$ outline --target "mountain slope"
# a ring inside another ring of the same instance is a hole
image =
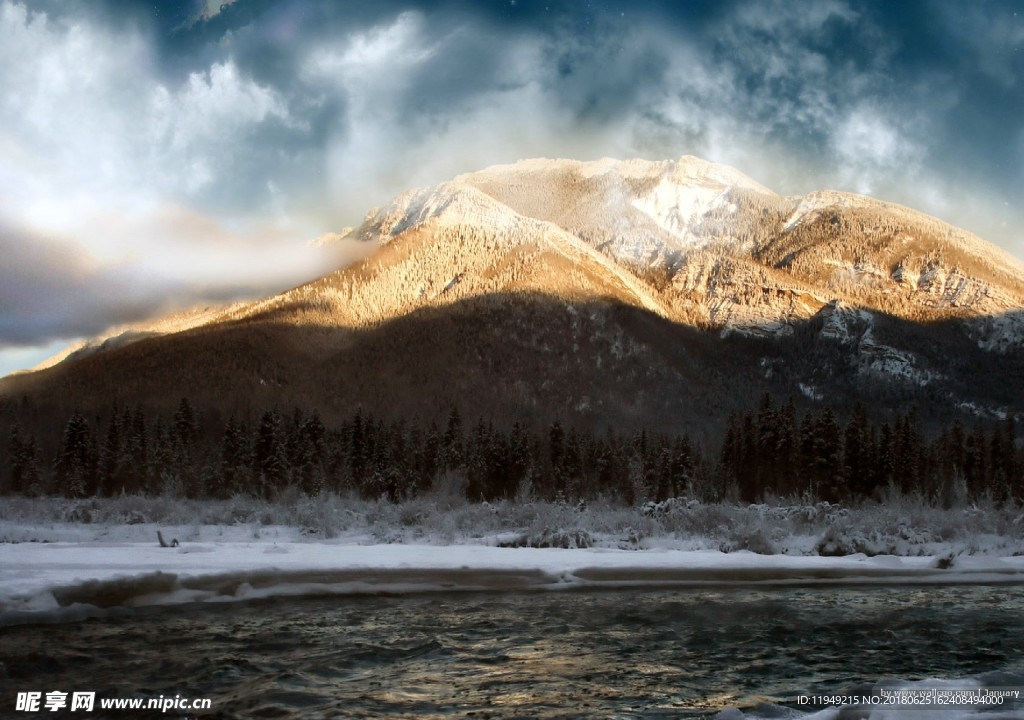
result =
[[[1017,386],[1024,377],[1024,265],[968,233],[906,208],[850,194],[827,191],[783,198],[733,169],[685,156],[677,162],[533,160],[467,174],[435,187],[409,191],[375,211],[349,236],[376,247],[364,260],[277,296],[189,316],[173,325],[131,329],[45,370],[0,380],[0,395],[11,409],[22,395],[53,412],[139,402],[169,407],[183,395],[226,412],[253,412],[270,405],[315,407],[328,417],[342,417],[361,405],[385,414],[438,414],[454,402],[470,414],[545,422],[556,417],[589,424],[658,425],[713,433],[728,412],[766,391],[845,408],[868,399],[879,415],[919,403],[936,419],[1024,412]]]

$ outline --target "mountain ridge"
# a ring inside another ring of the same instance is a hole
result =
[[[364,396],[392,406],[459,403],[448,387],[459,374],[483,373],[489,381],[466,390],[484,394],[487,386],[520,387],[522,403],[493,402],[492,413],[536,410],[546,416],[576,417],[627,423],[644,422],[643,403],[600,385],[636,372],[634,398],[668,395],[648,419],[671,423],[671,398],[687,403],[676,422],[690,426],[701,413],[719,425],[734,399],[715,399],[715,393],[747,396],[767,391],[848,407],[860,397],[884,397],[879,413],[927,400],[941,415],[994,416],[1024,412],[1012,382],[1024,367],[1024,263],[970,234],[900,205],[835,191],[782,197],[732,168],[685,156],[677,161],[533,160],[487,168],[429,188],[410,189],[368,215],[348,236],[373,250],[355,263],[275,296],[186,318],[169,333],[132,329],[45,371],[0,380],[0,397],[34,396],[54,405],[108,403],[116,378],[136,389],[116,395],[123,401],[163,402],[170,385],[146,379],[146,373],[167,373],[174,383],[234,407],[240,394],[341,412]],[[396,363],[370,347],[389,346],[418,355],[407,337],[421,337],[417,322],[433,327],[430,344],[453,368]],[[486,328],[464,328],[460,322],[502,328],[508,346],[486,339],[488,362],[472,347],[473,337],[490,337]],[[246,352],[285,358],[264,377],[244,366]],[[971,367],[1004,368],[1007,380],[987,379],[985,392],[972,390]],[[202,357],[189,358],[187,374],[174,367],[186,346],[210,358],[209,383],[201,377]],[[296,397],[259,388],[313,372],[312,382],[294,382]],[[576,363],[583,390],[563,371],[545,370],[544,360]],[[348,352],[389,369],[357,371],[342,358]],[[423,395],[426,404],[402,401],[389,383]],[[231,366],[253,376],[232,388]],[[796,349],[823,360],[820,369],[805,364]],[[719,377],[727,368],[736,373],[732,388]],[[472,398],[473,411],[487,413],[487,402]],[[463,347],[464,355],[448,353],[446,342]]]

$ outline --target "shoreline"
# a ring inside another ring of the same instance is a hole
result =
[[[184,542],[178,547],[161,548],[154,542],[33,542],[0,544],[0,626],[40,622],[68,622],[146,607],[241,602],[265,598],[449,592],[515,592],[563,590],[722,587],[864,586],[906,586],[962,584],[1024,584],[1024,556],[960,555],[949,563],[943,555],[909,557],[852,555],[831,557],[709,550],[584,548],[511,548],[480,544],[362,544],[349,541],[269,540]]]

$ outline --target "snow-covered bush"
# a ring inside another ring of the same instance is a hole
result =
[[[741,550],[745,550],[755,553],[765,555],[778,554],[777,546],[770,536],[769,530],[763,526],[753,525],[743,527],[738,527],[733,530],[728,538],[719,545],[719,549],[723,552],[733,552]]]
[[[827,503],[809,503],[793,498],[772,498],[762,504],[746,505],[733,502],[705,503],[686,497],[632,507],[599,496],[584,503],[501,500],[484,503],[467,502],[462,494],[459,475],[442,479],[427,493],[397,503],[386,499],[368,500],[326,492],[312,497],[288,487],[271,500],[239,495],[223,500],[196,500],[178,496],[124,496],[88,499],[5,497],[0,504],[0,521],[20,529],[6,530],[0,537],[38,539],[109,537],[108,527],[135,528],[119,532],[126,539],[151,540],[154,527],[177,528],[178,538],[220,536],[233,526],[253,535],[287,537],[289,532],[315,539],[350,538],[361,542],[508,543],[520,537],[522,545],[564,547],[596,546],[629,549],[664,547],[781,553],[934,555],[953,549],[970,553],[1024,554],[1024,523],[1020,507],[982,498],[972,506],[950,509],[920,497],[890,493],[883,502],[866,502],[849,508]]]
[[[504,547],[561,548],[565,549],[576,548],[588,548],[593,546],[594,542],[590,534],[583,530],[572,530],[568,531],[560,530],[554,531],[546,529],[537,534],[520,534],[512,539],[499,542],[499,546]]]
[[[327,539],[336,537],[345,527],[345,516],[341,506],[341,500],[332,493],[322,493],[315,496],[306,496],[298,501],[295,508],[297,524],[301,527],[304,533],[311,534]]]

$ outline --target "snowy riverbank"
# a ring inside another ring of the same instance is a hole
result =
[[[941,557],[850,556],[842,557],[760,555],[746,551],[727,553],[719,551],[505,548],[480,545],[369,545],[265,540],[246,542],[190,542],[163,549],[155,543],[97,542],[0,544],[0,623],[81,618],[120,608],[202,602],[232,602],[279,596],[481,590],[533,590],[607,587],[729,585],[983,583],[1024,583],[1024,557],[961,557],[949,568]]]
[[[449,502],[440,497],[395,504],[329,496],[314,498],[299,496],[272,504],[243,497],[221,502],[136,498],[79,501],[9,498],[0,509],[0,623],[73,619],[135,607],[196,602],[228,602],[275,596],[475,590],[533,590],[636,586],[689,586],[707,584],[1024,583],[1024,542],[1019,512],[1016,508],[974,507],[945,510],[902,499],[850,509],[829,505],[704,505],[679,501],[635,508],[596,503],[573,505],[538,502],[480,504]],[[169,544],[177,540],[176,547],[159,547],[158,530]]]
[[[437,491],[398,503],[325,493],[314,497],[286,490],[271,501],[239,496],[223,500],[194,500],[171,497],[128,496],[86,499],[5,497],[0,502],[0,543],[43,542],[150,542],[159,529],[183,542],[328,541],[362,544],[493,545],[503,544],[645,550],[653,549],[749,551],[767,555],[937,555],[949,552],[959,555],[1024,555],[1024,514],[1019,506],[983,502],[944,509],[917,497],[894,494],[880,502],[867,502],[850,507],[785,499],[754,505],[731,503],[705,504],[684,498],[633,506],[602,500],[574,503],[550,502],[524,498],[488,503],[468,503],[457,489]]]
[[[237,528],[202,528],[199,534],[208,538],[163,548],[154,541],[133,542],[111,539],[126,528],[106,528],[110,538],[63,542],[8,543],[0,545],[0,625],[75,620],[141,607],[203,602],[233,602],[280,596],[305,596],[452,591],[524,591],[635,587],[690,587],[708,585],[773,585],[1024,583],[1024,556],[1011,557],[950,555],[899,557],[893,555],[826,557],[712,550],[496,547],[492,545],[362,544],[350,540],[304,541],[285,539],[291,528],[265,528],[266,537],[256,540],[228,539]]]

